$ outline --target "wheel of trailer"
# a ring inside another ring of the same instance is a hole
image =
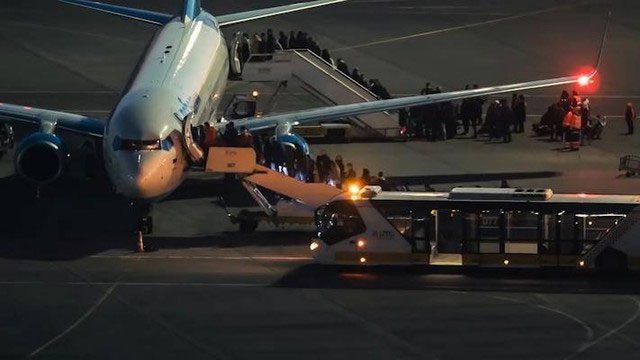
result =
[[[256,229],[258,225],[258,221],[251,219],[244,219],[239,221],[239,230],[241,233],[248,234],[253,233]]]
[[[600,271],[607,273],[619,272],[624,271],[628,269],[628,260],[626,254],[616,249],[609,247],[602,252],[596,259],[596,268]]]

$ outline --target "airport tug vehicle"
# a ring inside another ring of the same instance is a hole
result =
[[[309,246],[316,262],[327,264],[395,265],[448,265],[488,267],[568,267],[584,269],[593,268],[613,270],[640,268],[640,209],[640,196],[627,195],[555,194],[549,189],[495,188],[457,187],[448,192],[388,192],[374,186],[368,186],[339,196],[316,210],[315,219],[318,234]]]

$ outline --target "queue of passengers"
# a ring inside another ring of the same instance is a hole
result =
[[[368,185],[377,185],[382,186],[386,185],[387,181],[382,171],[378,172],[376,176],[372,176],[369,169],[363,167],[362,176],[358,177],[352,163],[344,163],[341,155],[337,155],[334,161],[330,158],[325,150],[321,150],[315,161],[311,161],[309,173],[314,182],[326,183],[341,189],[348,190],[349,185],[357,185],[358,188]]]
[[[476,138],[482,134],[487,136],[489,140],[500,139],[504,142],[511,142],[511,132],[524,133],[524,124],[526,120],[526,102],[523,95],[513,94],[510,104],[505,98],[490,103],[483,123],[483,105],[487,99],[480,97],[464,99],[458,106],[451,102],[432,104],[400,110],[399,120],[402,133],[407,136],[419,138],[425,138],[429,141],[449,140],[459,135],[466,135],[472,132],[472,138]],[[426,95],[441,93],[440,87],[432,88],[428,82],[419,94]],[[478,89],[478,85],[474,84],[472,89]],[[472,87],[467,85],[464,90],[468,90]]]
[[[350,71],[349,67],[344,59],[340,58],[334,60],[328,49],[322,49],[316,41],[309,35],[305,32],[299,31],[298,32],[290,31],[288,37],[284,31],[279,31],[277,39],[272,29],[267,29],[267,33],[254,33],[251,37],[245,33],[242,36],[242,40],[240,46],[240,54],[241,62],[244,63],[248,60],[251,54],[269,54],[279,50],[298,49],[306,49],[312,52],[336,69],[362,86],[366,88],[381,99],[390,99],[391,95],[378,79],[367,79],[361,71],[356,66]]]

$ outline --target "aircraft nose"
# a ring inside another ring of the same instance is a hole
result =
[[[118,186],[121,193],[128,198],[137,199],[149,199],[161,196],[168,192],[169,180],[169,176],[165,173],[166,161],[163,156],[154,156],[147,154],[137,153],[126,159],[122,163],[121,184]]]

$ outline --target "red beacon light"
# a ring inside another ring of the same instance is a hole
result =
[[[578,78],[578,84],[581,86],[585,86],[589,85],[591,81],[590,77],[586,75],[583,75]]]

